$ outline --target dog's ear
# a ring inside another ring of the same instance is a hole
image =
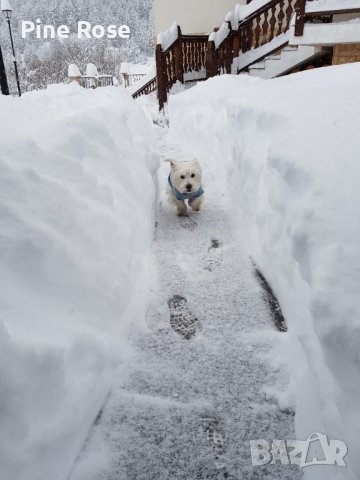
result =
[[[170,163],[171,167],[171,168],[175,168],[176,167],[176,163],[175,160],[169,159],[164,160],[169,163]]]

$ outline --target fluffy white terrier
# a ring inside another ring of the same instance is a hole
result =
[[[170,202],[176,205],[178,216],[187,216],[187,206],[185,202],[187,201],[192,210],[198,212],[201,208],[204,197],[204,191],[202,187],[202,170],[200,165],[197,160],[187,161],[182,161],[168,160],[171,166],[171,170],[168,179],[169,186],[168,191]]]

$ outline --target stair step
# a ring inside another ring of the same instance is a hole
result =
[[[281,58],[281,54],[276,54],[278,55],[271,55],[267,57],[266,56],[266,60],[280,60]]]
[[[257,76],[266,79],[274,78],[287,72],[304,62],[312,59],[319,55],[322,49],[318,47],[300,46],[297,50],[282,50],[280,61],[271,61],[274,56],[270,56],[265,59],[265,68],[261,69],[256,69],[248,72],[253,76]]]
[[[265,60],[258,62],[250,66],[249,65],[249,70],[255,69],[254,70],[260,69],[264,69],[266,65]]]
[[[288,45],[284,47],[283,50],[284,51],[294,51],[298,50],[298,46],[294,46]]]

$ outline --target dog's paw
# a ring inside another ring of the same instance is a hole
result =
[[[178,209],[177,213],[178,217],[182,218],[183,217],[189,217],[189,215],[187,211],[188,210],[181,210],[179,211]]]
[[[199,321],[195,315],[190,311],[188,307],[186,298],[178,295],[175,295],[167,301],[170,312],[170,324],[174,331],[184,338],[184,339],[189,340],[194,336],[199,328]]]

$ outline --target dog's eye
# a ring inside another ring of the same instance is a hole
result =
[[[185,176],[183,175],[181,175],[181,179],[185,179]]]
[[[191,174],[191,178],[195,178],[195,174],[193,174],[195,173]]]

